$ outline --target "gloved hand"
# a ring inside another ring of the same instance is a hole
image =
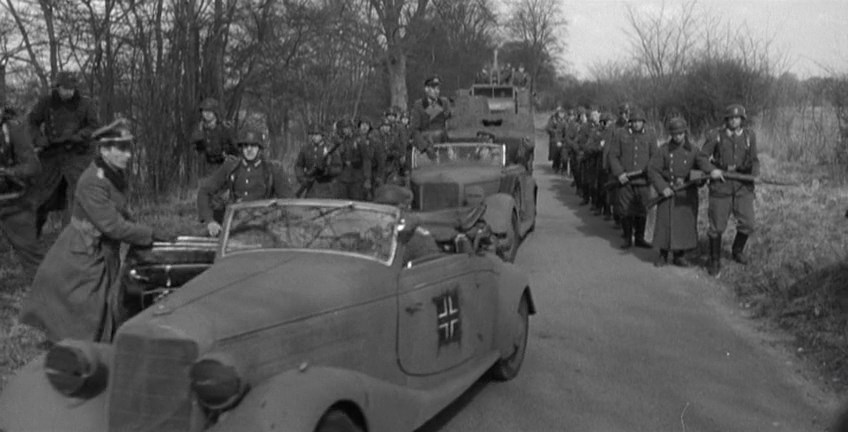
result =
[[[170,243],[176,241],[177,236],[164,231],[159,229],[154,229],[152,234],[152,238],[154,242],[166,242]]]
[[[556,145],[558,147],[562,147],[562,142],[557,142]]]
[[[715,169],[710,172],[710,178],[714,180],[719,180],[723,182],[725,180],[723,176],[723,172],[719,169]]]
[[[618,181],[623,185],[629,182],[629,179],[626,173],[624,173],[619,176],[618,177]]]
[[[673,196],[674,195],[674,191],[671,188],[667,187],[664,189],[663,189],[662,193],[664,197],[669,198]]]
[[[216,237],[220,234],[222,230],[222,226],[217,222],[216,221],[212,221],[207,224],[207,231],[211,237]]]

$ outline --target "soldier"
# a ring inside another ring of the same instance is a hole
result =
[[[708,270],[710,275],[717,276],[721,269],[721,241],[731,212],[737,221],[736,235],[732,245],[732,258],[741,264],[747,264],[744,248],[749,237],[754,231],[754,206],[755,192],[753,183],[729,179],[723,182],[711,182],[710,188],[708,213],[710,226],[708,232],[710,251]],[[759,176],[759,162],[757,152],[757,141],[754,131],[744,126],[743,122],[747,119],[745,108],[737,103],[726,108],[724,119],[725,123],[724,127],[710,134],[703,146],[703,151],[710,157],[713,164],[720,170]]]
[[[475,77],[475,83],[478,84],[489,84],[490,82],[490,75],[488,69],[484,66],[481,70]]]
[[[175,237],[132,221],[127,208],[127,180],[126,169],[132,154],[133,138],[123,123],[117,121],[90,134],[98,145],[98,155],[81,176],[77,184],[70,224],[66,226],[47,253],[34,278],[29,296],[24,301],[21,314],[21,322],[44,329],[50,342],[56,342],[64,338],[108,342],[121,321],[120,266],[120,244],[150,245],[154,241],[172,241]]]
[[[0,118],[0,195],[7,197],[0,202],[0,228],[15,251],[22,265],[26,279],[31,280],[44,255],[36,237],[36,221],[34,204],[28,194],[29,182],[39,174],[41,167],[32,144],[31,138],[26,127],[15,120],[16,112],[10,107],[5,107]]]
[[[580,205],[597,204],[593,202],[593,198],[596,193],[595,184],[597,180],[597,170],[596,163],[597,157],[600,153],[599,140],[600,142],[599,124],[600,116],[599,111],[595,108],[590,108],[588,115],[588,120],[581,128],[578,140],[578,149],[580,170],[581,176],[579,183],[583,198]]]
[[[338,149],[342,163],[342,170],[338,177],[339,198],[360,201],[365,200],[372,187],[372,157],[369,147],[359,142],[354,135],[352,121],[344,119],[337,122],[338,132],[335,138]]]
[[[524,64],[520,64],[517,71],[513,75],[513,85],[520,88],[525,88],[529,86],[529,77],[525,69]]]
[[[424,81],[426,97],[416,100],[412,108],[410,118],[410,127],[413,144],[420,152],[425,152],[431,160],[435,159],[434,144],[448,141],[447,130],[447,120],[451,117],[450,104],[446,98],[440,97],[440,78],[436,76],[431,76]]]
[[[301,148],[295,163],[295,174],[300,186],[301,192],[297,195],[312,198],[334,198],[338,196],[336,177],[342,172],[342,163],[338,150],[338,146],[331,146],[325,141],[323,132],[318,124],[313,124],[308,127],[309,142]]]
[[[574,116],[569,116],[572,120],[569,127],[567,127],[565,141],[567,148],[568,158],[572,173],[573,180],[572,184],[576,189],[578,195],[582,195],[582,172],[580,164],[583,154],[582,155],[581,131],[587,122],[587,116],[583,107],[578,107],[575,111]]]
[[[233,133],[230,123],[223,120],[219,103],[213,98],[206,98],[201,103],[199,107],[201,118],[190,139],[197,152],[203,155],[206,165],[203,175],[208,175],[222,164],[227,156],[239,157],[239,152],[233,140]]]
[[[625,102],[619,106],[619,110],[618,117],[615,124],[616,128],[620,128],[623,129],[628,127],[629,123],[630,115],[631,111],[631,107],[629,103]]]
[[[80,93],[78,78],[73,72],[60,72],[56,77],[55,86],[48,95],[40,99],[31,110],[28,119],[35,145],[42,167],[41,174],[32,182],[33,188],[31,196],[37,207],[36,215],[36,231],[39,238],[49,211],[73,209],[74,193],[78,179],[91,161],[93,156],[89,145],[92,131],[99,126],[94,104]],[[66,212],[64,219],[65,225],[70,220],[70,213]]]
[[[205,224],[209,235],[216,238],[220,233],[224,214],[223,210],[216,211],[210,203],[218,191],[224,190],[228,191],[228,204],[272,198],[283,198],[291,195],[284,174],[280,168],[265,158],[262,152],[265,145],[265,136],[261,131],[247,127],[240,133],[236,143],[241,152],[240,158],[228,158],[208,177],[201,181],[197,195],[197,205],[200,221]]]
[[[563,142],[564,130],[568,122],[565,108],[560,104],[554,113],[550,117],[545,128],[549,136],[549,149],[548,160],[552,162],[552,167],[555,173],[561,172],[562,168],[562,160],[561,155],[563,147]]]
[[[387,151],[386,143],[383,142],[378,135],[378,131],[374,130],[370,121],[371,120],[363,119],[358,122],[359,133],[357,139],[361,146],[366,147],[371,157],[371,174],[370,178],[372,179],[371,188],[366,190],[366,199],[370,200],[370,195],[372,191],[383,184],[386,175]]]
[[[647,218],[645,205],[651,197],[650,188],[644,175],[651,159],[656,152],[657,146],[657,139],[654,133],[645,128],[646,117],[641,109],[634,109],[629,118],[629,127],[617,133],[610,149],[609,160],[612,175],[618,179],[621,185],[618,190],[618,212],[625,239],[622,249],[627,249],[635,245],[641,248],[649,248],[653,247],[644,238],[645,226]],[[633,239],[635,233],[635,243]]]
[[[687,181],[692,181],[699,172],[709,172],[714,179],[721,179],[721,173],[709,162],[709,158],[689,141],[686,121],[680,117],[669,120],[668,129],[671,139],[659,147],[651,160],[647,173],[650,182],[658,193],[667,198],[659,203],[657,209],[653,245],[660,250],[655,266],[662,266],[667,263],[669,251],[671,251],[673,264],[687,268],[690,264],[684,254],[697,246],[697,223],[699,196],[696,183],[682,190],[675,191],[671,188],[684,186]]]
[[[419,258],[430,255],[442,253],[435,240],[427,230],[417,226],[409,232],[410,238],[403,245],[403,252],[402,263],[405,264]],[[415,225],[417,222],[413,214],[405,213],[410,209],[413,198],[413,194],[409,189],[394,185],[385,185],[375,190],[374,203],[393,205],[398,207],[404,211],[403,217],[406,222]]]
[[[375,137],[379,147],[383,149],[385,156],[384,168],[382,180],[383,184],[394,184],[404,186],[407,182],[408,173],[407,156],[407,148],[403,144],[400,139],[392,130],[392,124],[386,119],[381,125]]]

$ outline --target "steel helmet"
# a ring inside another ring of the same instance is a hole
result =
[[[255,128],[249,127],[245,127],[239,132],[238,137],[236,144],[240,146],[247,144],[255,144],[262,148],[264,147],[265,142],[265,134],[261,131]]]
[[[670,119],[667,125],[668,130],[670,134],[675,134],[685,132],[688,128],[687,122],[683,118],[679,117],[674,118]]]
[[[743,119],[747,118],[745,109],[742,105],[738,104],[733,104],[726,107],[724,118],[727,119],[733,117],[740,117]]]

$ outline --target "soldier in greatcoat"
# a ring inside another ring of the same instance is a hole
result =
[[[98,152],[94,160],[83,173],[77,184],[70,222],[64,229],[47,253],[34,278],[31,290],[22,307],[21,322],[44,329],[49,340],[54,342],[67,338],[92,341],[110,341],[122,318],[120,292],[120,244],[149,245],[154,241],[172,241],[174,237],[133,221],[127,206],[127,192],[128,188],[126,170],[132,154],[133,137],[119,121],[93,132],[92,136],[97,144]]]
[[[28,128],[15,120],[15,111],[10,107],[4,108],[0,122],[0,196],[5,196],[0,203],[0,229],[13,248],[23,267],[25,276],[28,280],[32,278],[38,265],[45,255],[36,237],[36,221],[34,204],[29,193],[30,183],[42,169],[34,150]]]
[[[754,208],[755,191],[754,183],[728,179],[727,181],[711,182],[710,188],[708,213],[710,225],[708,233],[710,248],[708,271],[713,276],[720,274],[721,264],[722,235],[726,229],[729,218],[731,214],[735,217],[737,228],[731,251],[733,259],[741,264],[747,264],[747,259],[743,251],[749,237],[755,231]],[[732,104],[725,111],[725,126],[708,136],[702,148],[718,169],[729,172],[758,176],[760,168],[757,152],[757,138],[755,132],[743,124],[747,118],[745,109],[742,105]]]
[[[294,165],[296,178],[303,192],[303,196],[309,198],[337,198],[339,194],[336,178],[342,172],[342,163],[339,148],[328,143],[324,136],[324,132],[319,124],[313,124],[308,127],[309,142],[300,149]]]
[[[618,211],[620,215],[620,220],[625,240],[621,248],[626,249],[635,246],[642,248],[649,248],[653,247],[644,238],[647,215],[645,206],[651,197],[650,187],[645,176],[648,165],[657,150],[657,140],[656,135],[645,127],[646,117],[641,109],[634,109],[629,120],[629,126],[617,133],[610,149],[609,160],[612,175],[619,180],[620,186],[618,190]],[[629,177],[628,173],[640,172],[641,176]]]
[[[211,175],[201,181],[197,195],[197,205],[200,221],[205,225],[210,236],[218,236],[222,230],[223,211],[217,212],[211,204],[212,198],[221,190],[227,191],[227,205],[235,203],[272,198],[285,198],[291,195],[283,170],[262,154],[266,141],[264,132],[247,126],[239,135],[236,144],[241,151],[240,158],[229,158]]]
[[[660,147],[651,160],[648,170],[648,177],[655,190],[666,198],[658,204],[657,209],[653,243],[654,247],[659,249],[659,254],[655,265],[661,266],[667,263],[671,251],[673,264],[687,268],[690,264],[685,257],[685,252],[696,247],[698,238],[697,223],[699,197],[697,184],[675,192],[672,188],[679,187],[703,173],[708,173],[716,179],[721,178],[721,173],[709,161],[709,157],[689,141],[685,119],[673,117],[668,124],[668,130],[671,138]]]
[[[40,236],[44,224],[50,211],[72,209],[76,184],[81,174],[91,162],[93,155],[90,145],[91,133],[97,128],[99,123],[94,105],[90,99],[80,93],[78,76],[72,72],[64,71],[57,74],[54,87],[49,94],[37,101],[28,116],[28,121],[34,141],[35,148],[43,168],[37,178],[33,180],[31,196],[37,207],[36,234]],[[69,222],[70,214],[66,211],[64,223]]]
[[[451,116],[450,102],[445,98],[440,96],[440,77],[432,76],[425,80],[425,97],[416,100],[412,107],[410,115],[410,128],[413,145],[420,152],[426,153],[430,159],[435,159],[434,144],[446,142],[448,138],[447,131],[447,121]]]
[[[550,116],[546,125],[545,129],[549,137],[549,143],[548,160],[552,162],[552,167],[555,173],[559,173],[562,169],[562,160],[561,155],[563,147],[563,132],[568,122],[565,109],[562,105],[558,105],[555,113]]]

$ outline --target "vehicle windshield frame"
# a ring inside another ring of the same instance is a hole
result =
[[[348,256],[374,261],[387,266],[392,266],[399,248],[398,229],[403,223],[402,212],[395,206],[356,201],[328,199],[267,199],[234,204],[228,207],[224,219],[221,241],[219,247],[218,256],[223,257],[246,253],[277,251],[312,253],[324,253]],[[387,259],[382,259],[376,256],[356,252],[328,249],[259,247],[251,249],[237,250],[227,250],[234,216],[238,211],[248,208],[268,207],[271,206],[325,207],[331,210],[349,207],[357,210],[372,211],[389,215],[394,219],[393,224],[391,244]]]
[[[467,141],[463,142],[437,143],[433,145],[434,152],[438,152],[439,148],[476,147],[480,148],[487,147],[500,150],[500,165],[495,165],[488,163],[476,163],[472,160],[466,159],[448,162],[434,163],[429,160],[429,156],[418,152],[412,152],[411,165],[413,170],[426,167],[472,166],[499,168],[503,168],[507,166],[506,154],[507,150],[506,144],[498,143],[490,143]],[[425,159],[427,163],[423,165],[419,163]]]

